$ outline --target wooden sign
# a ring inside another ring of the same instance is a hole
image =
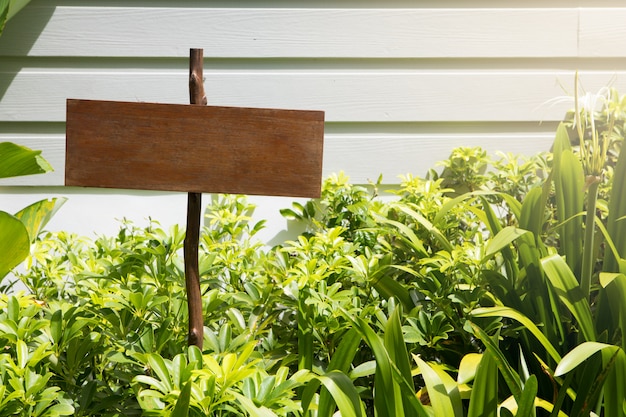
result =
[[[320,195],[322,169],[324,113],[320,111],[310,111],[204,106],[67,99],[66,156],[65,185],[75,186],[172,191],[288,196],[316,198]]]

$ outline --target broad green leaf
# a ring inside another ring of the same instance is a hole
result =
[[[343,372],[335,371],[330,371],[324,375],[316,376],[314,380],[308,383],[302,396],[302,404],[304,415],[307,415],[313,395],[319,385],[322,384],[326,390],[330,393],[342,416],[351,417],[359,417],[363,416],[361,402],[358,393],[351,380]],[[325,415],[319,417],[327,417]]]
[[[21,339],[17,341],[16,346],[17,364],[20,369],[26,369],[26,367],[28,360],[28,348],[26,344],[23,340],[22,341]]]
[[[20,263],[28,256],[30,249],[30,242],[27,229],[19,219],[5,212],[0,211],[0,279],[7,275],[10,271]]]
[[[500,412],[500,417],[509,416],[516,416],[511,412],[517,412],[518,408],[517,402],[516,402],[514,397],[511,396],[501,403],[499,408]],[[534,397],[534,406],[542,409],[550,413],[554,411],[554,405],[548,401],[537,397]],[[556,416],[559,417],[569,417],[566,413],[561,410],[558,410]],[[594,415],[592,412],[592,416]]]
[[[55,416],[69,416],[74,415],[75,411],[74,407],[72,405],[68,404],[56,404],[46,410],[46,415]]]
[[[41,151],[35,151],[25,147],[8,142],[2,142],[0,145],[0,178],[37,174],[44,173],[52,171],[52,167],[41,155]]]
[[[533,321],[521,313],[511,308],[503,306],[497,306],[495,307],[486,307],[473,310],[470,314],[475,317],[506,317],[517,321],[533,334],[544,347],[549,355],[557,362],[561,361],[561,357],[556,349],[539,329]]]
[[[560,300],[569,310],[575,318],[586,341],[595,341],[596,337],[591,312],[587,301],[576,279],[568,265],[560,255],[552,255],[542,259],[541,262],[546,275],[554,288]]]
[[[556,376],[561,376],[569,372],[596,353],[602,350],[606,349],[614,351],[620,348],[616,346],[608,344],[590,341],[588,341],[580,344],[566,354],[556,367],[554,374]]]
[[[526,380],[518,406],[518,410],[515,417],[535,417],[535,402],[537,394],[538,388],[538,381],[536,375],[532,375]]]
[[[491,256],[505,248],[508,248],[508,245],[514,241],[523,234],[528,233],[528,231],[511,226],[507,226],[497,233],[491,240],[487,246],[485,255],[483,261],[491,257]]]
[[[526,195],[522,204],[520,216],[519,225],[521,228],[532,232],[534,235],[539,236],[542,231],[545,215],[545,205],[543,202],[543,192],[541,188],[533,188]]]
[[[51,219],[53,216],[65,202],[67,198],[54,198],[49,200],[42,200],[32,204],[19,211],[19,212],[14,215],[23,222],[28,232],[31,242],[34,242],[38,235]]]
[[[192,383],[191,381],[187,381],[183,387],[176,402],[175,406],[171,414],[171,417],[187,417],[189,410],[191,393]]]
[[[252,417],[279,417],[272,411],[264,406],[257,407],[254,402],[250,399],[236,392],[232,392],[232,393],[240,404],[240,408],[245,412],[247,416]]]
[[[433,411],[435,416],[439,416],[462,417],[462,415],[455,414],[455,408],[452,403],[451,399],[445,386],[443,381],[440,376],[429,364],[424,361],[417,355],[413,355],[414,358],[420,370],[425,383]]]
[[[62,324],[63,313],[61,309],[57,309],[52,315],[50,322],[50,332],[53,342],[58,345],[60,344],[63,333],[63,329]]]
[[[457,377],[457,384],[466,384],[473,380],[475,377],[478,366],[482,360],[483,354],[477,353],[469,353],[464,355],[460,362]]]
[[[361,402],[357,391],[352,382],[344,373],[337,371],[333,371],[317,377],[322,384],[330,393],[334,400],[342,416],[351,417],[349,416],[361,417],[362,415]]]
[[[488,351],[483,354],[476,371],[475,379],[470,396],[470,401],[468,407],[467,417],[496,417],[498,405],[498,369],[493,357]]]
[[[160,355],[156,354],[149,354],[148,357],[148,362],[152,371],[167,388],[169,392],[174,389],[170,375],[170,373],[166,365],[164,359]]]

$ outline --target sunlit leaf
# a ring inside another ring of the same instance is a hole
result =
[[[521,313],[511,308],[503,306],[498,306],[494,307],[489,307],[479,308],[472,311],[471,315],[475,317],[506,317],[517,321],[533,334],[543,346],[551,357],[557,362],[561,360],[561,357],[554,346],[549,341],[532,320]]]
[[[28,232],[22,221],[8,213],[0,211],[0,279],[7,275],[10,271],[23,261],[28,256],[30,249],[30,242]]]
[[[19,212],[14,215],[23,222],[28,232],[31,242],[34,242],[38,235],[64,203],[68,199],[64,198],[53,198],[48,200],[42,200],[32,204],[19,211]]]
[[[422,360],[419,356],[413,355],[414,359],[417,363],[425,383],[430,401],[435,416],[448,416],[453,417],[455,416],[462,417],[455,412],[455,408],[452,402],[451,398],[441,377],[429,364]]]
[[[505,248],[523,234],[528,233],[528,231],[510,226],[507,226],[497,233],[491,240],[487,246],[485,255],[485,259],[491,257],[491,256]]]
[[[588,302],[574,275],[569,267],[560,255],[551,255],[541,260],[542,265],[546,275],[555,289],[560,300],[570,311],[574,316],[586,341],[596,341],[596,336],[591,313]]]
[[[41,151],[37,151],[9,142],[2,142],[0,145],[0,178],[4,178],[44,173],[52,171],[52,167],[41,155]]]
[[[587,341],[577,346],[564,356],[557,366],[554,372],[555,376],[561,376],[569,372],[598,352],[604,349],[608,349],[612,351],[619,349],[617,346],[608,344],[590,341]]]
[[[191,393],[192,383],[191,381],[187,381],[183,387],[176,402],[175,406],[172,412],[171,417],[187,417],[189,410]]]
[[[492,356],[489,352],[485,352],[482,357],[476,371],[476,375],[470,396],[467,417],[497,417],[498,395],[498,370],[497,365]]]

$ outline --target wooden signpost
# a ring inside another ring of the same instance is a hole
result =
[[[308,111],[208,106],[203,86],[203,50],[191,49],[190,56],[189,87],[191,105],[184,105],[67,99],[67,109],[65,185],[72,186],[188,192],[187,228],[184,246],[185,272],[189,314],[189,344],[203,347],[203,319],[198,266],[198,250],[201,214],[201,192],[304,197],[314,198],[320,196],[323,146],[324,112]]]

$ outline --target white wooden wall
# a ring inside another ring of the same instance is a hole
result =
[[[65,99],[78,98],[188,103],[187,73],[189,48],[204,48],[205,85],[210,104],[324,110],[326,114],[324,174],[345,171],[355,183],[364,183],[383,174],[384,183],[398,183],[398,175],[410,172],[420,176],[457,146],[482,146],[488,150],[530,154],[550,147],[556,125],[571,104],[547,104],[551,99],[572,93],[574,72],[579,70],[584,88],[592,92],[610,83],[626,94],[626,3],[618,0],[528,0],[515,2],[499,0],[182,0],[34,0],[9,22],[0,40],[0,141],[9,140],[42,150],[57,171],[51,174],[0,181],[0,185],[59,186],[63,184]],[[0,192],[15,195],[25,189],[2,187]]]

